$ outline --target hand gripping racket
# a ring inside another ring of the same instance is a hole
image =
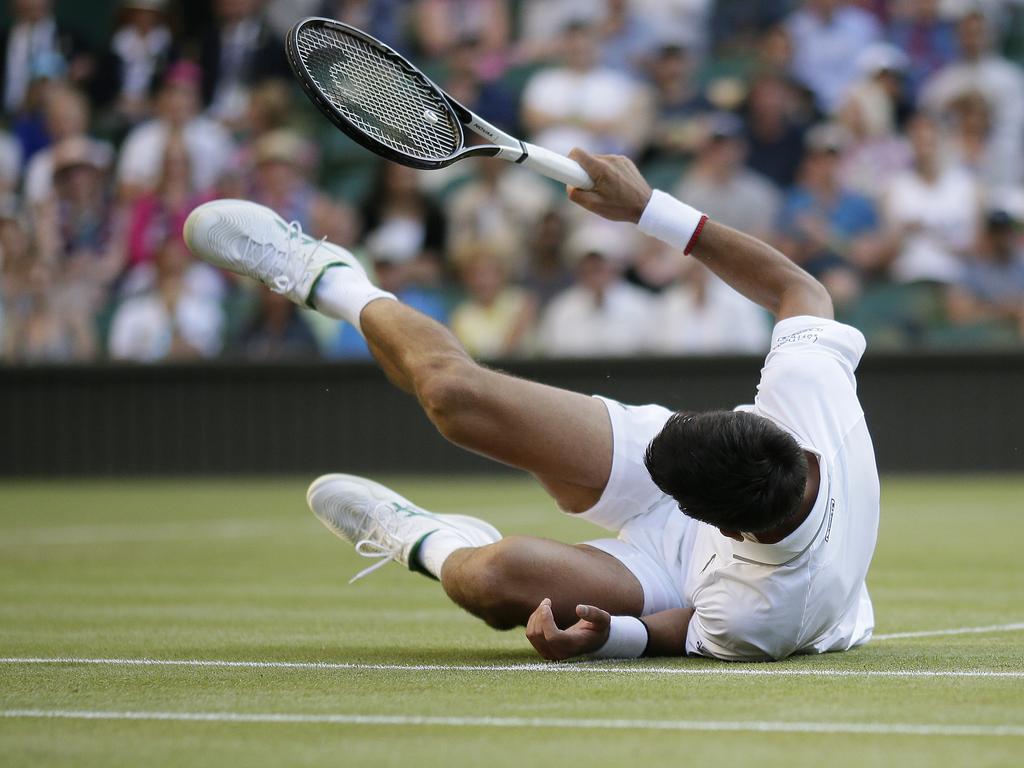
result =
[[[442,91],[416,67],[391,48],[362,31],[333,20],[315,17],[302,20],[287,33],[286,48],[290,66],[309,98],[329,120],[353,140],[383,158],[419,169],[440,169],[469,156],[492,156],[520,164],[567,185],[588,189],[594,184],[579,164],[559,154],[522,141],[489,124]],[[466,146],[465,127],[489,140],[492,144]]]

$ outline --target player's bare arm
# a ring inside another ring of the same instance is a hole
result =
[[[771,312],[777,320],[806,315],[831,319],[833,315],[832,303],[825,287],[783,254],[760,240],[712,220],[704,220],[692,247],[692,254],[738,292]],[[570,156],[579,163],[594,181],[593,189],[570,189],[570,200],[609,220],[639,223],[655,193],[631,160],[622,156],[594,156],[576,148]]]

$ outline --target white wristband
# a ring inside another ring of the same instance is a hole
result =
[[[656,238],[673,247],[680,248],[687,254],[692,250],[707,219],[706,215],[692,207],[659,190],[654,191],[638,223],[638,227],[643,233]]]
[[[640,619],[629,616],[612,616],[610,626],[609,637],[602,647],[590,655],[595,658],[636,658],[642,656],[648,645],[649,635],[647,627]]]

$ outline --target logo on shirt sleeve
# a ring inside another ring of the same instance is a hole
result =
[[[776,350],[788,344],[797,342],[816,343],[820,335],[824,330],[824,326],[817,326],[819,327],[809,328],[780,337],[772,346],[772,350]]]

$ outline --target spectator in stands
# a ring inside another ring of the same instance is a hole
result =
[[[396,295],[400,301],[443,324],[447,322],[448,316],[447,306],[438,289],[423,285],[423,226],[411,218],[394,217],[386,219],[370,233],[365,242],[372,264],[375,285]],[[350,325],[342,323],[338,329],[338,335],[327,350],[328,357],[344,359],[369,359],[370,354],[365,342],[357,330]]]
[[[642,76],[646,68],[648,57],[658,41],[658,31],[650,22],[650,17],[646,16],[633,0],[607,0],[604,17],[601,21],[599,29],[600,41],[599,49],[600,63],[603,67]]]
[[[509,284],[507,260],[491,244],[479,243],[466,243],[456,254],[455,260],[468,296],[456,306],[451,315],[451,328],[470,354],[477,359],[491,359],[519,356],[526,352],[536,318],[537,304],[527,291]]]
[[[89,143],[91,152],[106,168],[111,165],[115,156],[114,149],[109,143],[90,137],[88,131],[90,120],[90,106],[85,95],[67,84],[55,84],[46,90],[44,109],[46,130],[51,142],[50,146],[35,153],[27,165],[25,181],[25,197],[32,208],[47,202],[54,194],[54,146],[71,139],[79,139]]]
[[[352,212],[331,200],[317,189],[306,176],[315,165],[316,156],[315,149],[300,136],[290,130],[276,130],[263,135],[255,144],[253,161],[255,165],[251,199],[273,209],[287,221],[298,221],[305,231],[316,237],[327,237],[332,242],[348,245],[354,241],[356,227]]]
[[[451,43],[446,61],[446,72],[443,84],[444,89],[458,101],[493,124],[510,132],[518,130],[517,103],[512,94],[498,81],[485,79],[479,64],[482,52],[482,37],[466,36]]]
[[[45,109],[50,91],[67,85],[67,66],[63,58],[56,54],[34,57],[27,92],[19,112],[13,116],[10,122],[12,130],[21,146],[23,158],[28,161],[37,153],[50,145],[52,140],[47,131]]]
[[[719,113],[712,116],[706,128],[706,136],[693,164],[674,192],[678,197],[726,225],[738,228],[762,238],[770,237],[773,232],[781,198],[770,181],[744,166],[746,147],[743,139],[744,125],[736,115],[729,113]]]
[[[889,184],[884,203],[884,216],[894,237],[891,248],[880,253],[879,261],[873,266],[887,266],[890,277],[900,282],[924,281],[946,283],[954,282],[961,273],[961,260],[973,244],[976,236],[979,211],[979,193],[974,181],[966,171],[944,162],[940,152],[938,130],[934,120],[923,112],[912,118],[907,127],[914,155],[912,168],[896,176]]]
[[[657,36],[662,40],[671,39],[679,42],[687,48],[695,60],[702,61],[709,48],[710,20],[715,0],[627,0],[634,15],[644,20],[647,27],[656,31]]]
[[[1021,247],[1020,233],[1021,217],[1009,207],[996,203],[987,211],[984,229],[977,248],[964,262],[962,272],[949,290],[947,308],[950,319],[957,325],[998,325],[1009,329],[1019,338],[1024,340],[1024,252]]]
[[[151,263],[158,250],[172,233],[180,233],[188,215],[195,207],[211,198],[210,194],[196,189],[194,184],[193,159],[184,140],[179,135],[170,137],[165,147],[160,177],[155,189],[145,193],[129,204],[125,233],[128,267],[132,268]]]
[[[925,81],[956,58],[958,53],[958,46],[955,25],[941,14],[940,0],[904,0],[896,5],[894,15],[889,26],[889,40],[908,56],[907,74],[910,93],[915,96]]]
[[[576,145],[594,152],[631,154],[646,141],[650,120],[651,98],[646,88],[625,74],[598,66],[597,60],[597,30],[592,24],[573,21],[565,30],[563,41],[564,55],[563,66],[539,71],[530,79],[523,94],[523,122],[536,142],[555,151],[567,153]]]
[[[13,270],[20,289],[9,301],[10,306],[5,315],[3,357],[14,362],[31,363],[56,363],[83,362],[95,359],[97,348],[96,334],[90,318],[74,311],[64,303],[55,279],[56,267],[25,255],[16,262]]]
[[[364,237],[372,237],[374,232],[388,224],[397,222],[402,225],[401,230],[415,240],[415,252],[404,272],[411,272],[417,282],[431,284],[440,280],[447,240],[447,222],[439,205],[421,191],[418,185],[420,176],[416,170],[393,163],[380,163],[371,192],[360,206]],[[396,260],[389,255],[390,263]]]
[[[897,129],[903,121],[906,105],[905,56],[899,49],[887,44],[877,44],[865,50],[857,60],[863,78],[850,88],[836,117],[849,138],[840,169],[843,186],[877,202],[895,174],[910,167],[912,155],[909,143]]]
[[[527,270],[529,257],[527,237],[540,218],[554,203],[552,188],[535,174],[496,158],[482,158],[474,161],[474,176],[449,197],[446,205],[449,238],[452,250],[456,252],[466,246],[481,242],[490,242],[509,254],[510,262],[507,266],[519,277]]]
[[[594,222],[589,226],[581,227],[573,235],[566,247],[567,255],[575,266],[577,283],[552,299],[543,315],[539,328],[538,343],[541,353],[549,357],[610,357],[636,355],[649,350],[655,345],[655,301],[649,293],[626,282],[622,276],[631,245],[621,229],[607,227]]]
[[[417,0],[415,4],[415,35],[421,49],[428,58],[438,58],[446,56],[465,40],[470,39],[477,41],[474,62],[478,77],[485,81],[493,80],[505,70],[511,33],[511,21],[508,3],[503,0]]]
[[[751,84],[744,111],[746,125],[747,161],[748,167],[773,182],[779,189],[785,189],[792,185],[803,156],[804,135],[806,128],[799,116],[798,99],[789,81],[780,76],[767,74],[756,78]]]
[[[957,27],[961,58],[938,72],[924,84],[920,97],[921,106],[938,116],[946,116],[957,99],[971,92],[981,93],[988,102],[991,113],[991,149],[994,165],[1004,168],[1019,168],[1023,158],[1022,145],[1024,141],[1024,74],[1019,67],[1006,59],[993,50],[985,15],[978,8],[971,8],[961,18]],[[1019,171],[1008,181],[1014,181],[1020,177]]]
[[[35,240],[41,260],[59,266],[68,282],[93,286],[106,286],[119,274],[123,266],[123,254],[114,245],[115,223],[114,208],[109,186],[109,157],[85,137],[78,136],[64,140],[53,149],[54,195],[38,206],[35,217]]]
[[[156,269],[155,285],[146,293],[127,299],[117,309],[112,319],[109,341],[109,353],[112,359],[145,362],[185,360],[214,357],[221,350],[225,316],[218,302],[207,296],[188,291],[185,276],[192,262],[192,258],[179,235],[174,233],[158,248],[154,262]]]
[[[121,149],[117,174],[120,195],[126,199],[132,199],[154,187],[158,180],[167,142],[172,135],[181,135],[193,160],[194,186],[199,189],[212,188],[230,162],[234,152],[234,145],[231,138],[221,126],[200,114],[200,69],[192,63],[182,61],[175,64],[168,70],[157,98],[156,118],[139,125],[127,137]]]
[[[176,56],[176,47],[166,16],[168,0],[121,0],[118,21],[106,55],[102,57],[94,91],[100,106],[110,108],[118,130],[132,126],[149,117],[152,109],[151,96],[159,82],[159,78]]]
[[[237,122],[245,116],[249,91],[252,86],[268,79],[290,76],[281,38],[268,25],[261,12],[262,0],[214,0],[215,23],[206,29],[201,41],[200,60],[202,79],[202,99],[213,115],[229,124]]]
[[[0,130],[0,206],[7,204],[15,194],[20,185],[21,176],[22,158],[21,146],[15,138],[5,131]]]
[[[793,74],[814,92],[819,107],[829,115],[838,108],[847,89],[857,76],[856,61],[858,53],[881,38],[881,29],[876,19],[867,12],[844,0],[805,0],[802,7],[787,20],[787,28],[794,45]]]
[[[767,30],[774,28],[783,21],[789,8],[793,5],[792,0],[760,0],[753,2],[746,0],[715,0],[710,11],[710,31],[712,39],[712,48],[727,55],[744,55],[755,46],[758,38]]]
[[[565,217],[560,210],[553,208],[546,211],[530,232],[527,249],[529,256],[529,266],[524,279],[524,286],[537,301],[541,309],[545,308],[554,297],[570,287],[573,282],[573,276],[567,266],[564,251],[568,228]]]
[[[397,50],[408,52],[405,36],[407,21],[407,0],[271,0],[268,7],[267,16],[274,25],[278,35],[281,39],[298,18],[310,15],[316,15],[334,19],[366,31]]]
[[[868,199],[843,188],[838,173],[841,155],[847,144],[847,138],[842,128],[835,124],[819,124],[807,134],[807,155],[801,171],[799,184],[786,196],[778,227],[780,249],[825,285],[839,311],[851,306],[860,291],[859,263],[876,263],[883,244],[878,235],[879,221],[874,207]]]
[[[564,30],[571,24],[582,23],[599,26],[605,15],[604,3],[591,0],[522,0],[519,12],[519,38],[514,55],[516,60],[527,63],[558,61],[562,54]]]
[[[700,135],[700,117],[712,110],[712,106],[700,92],[697,85],[692,54],[680,40],[664,39],[655,49],[648,65],[648,75],[653,88],[652,94],[653,100],[652,123],[643,157],[645,163],[662,163],[694,152]]]
[[[41,61],[57,59],[67,63],[67,75],[74,84],[86,85],[94,73],[95,61],[81,37],[57,21],[53,13],[52,0],[12,0],[10,7],[12,25],[0,32],[0,85],[2,89],[3,111],[9,115],[17,114],[24,105],[34,73],[38,70]]]
[[[965,93],[951,102],[949,111],[952,118],[948,138],[948,149],[951,161],[968,171],[977,181],[995,188],[1013,187],[1021,182],[1022,169],[1019,164],[1006,162],[1006,158],[1001,156],[993,135],[992,110],[989,103],[979,91]]]
[[[763,353],[767,348],[770,338],[770,320],[760,308],[739,294],[695,260],[686,260],[682,279],[659,298],[656,319],[657,332],[654,337],[654,351],[668,355],[740,353]]]
[[[257,313],[234,346],[233,353],[245,359],[263,362],[293,360],[316,360],[320,355],[316,337],[294,304],[282,295],[269,291],[259,291],[259,305]]]

